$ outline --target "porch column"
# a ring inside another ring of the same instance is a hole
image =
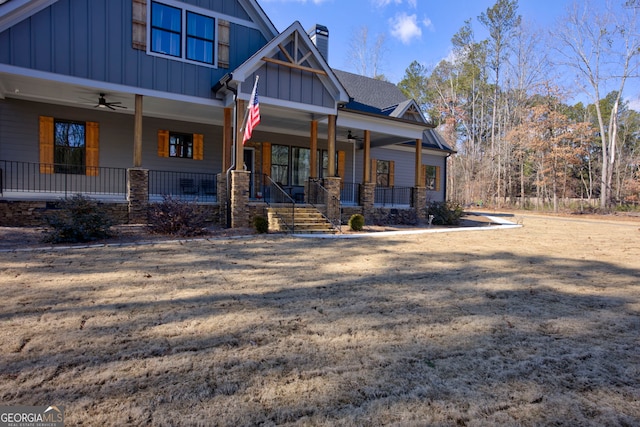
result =
[[[236,135],[235,160],[235,171],[243,171],[244,149],[243,138],[243,134],[240,129],[244,118],[246,106],[247,102],[243,100],[237,100]],[[233,185],[233,179],[232,182]]]
[[[138,168],[142,166],[142,138],[143,96],[136,93],[135,98],[135,105],[134,128],[134,141],[133,160],[133,164],[134,168]]]
[[[221,173],[217,174],[217,198],[219,205],[219,224],[223,226],[228,226],[228,214],[229,200],[227,188],[227,178],[226,171],[230,165],[229,164]]]
[[[328,194],[328,199],[326,205],[326,214],[328,218],[332,221],[341,219],[340,202],[340,189],[341,177],[325,177],[324,180],[324,186],[327,190]]]
[[[363,159],[363,177],[362,182],[366,184],[371,181],[371,170],[370,147],[370,131],[366,130],[364,132]]]
[[[426,220],[426,196],[425,177],[422,176],[422,139],[416,139],[415,162],[415,183],[412,195],[412,206],[416,213],[418,221],[422,222]]]
[[[226,107],[224,110],[223,137],[222,152],[222,172],[225,173],[231,167],[233,144],[233,107]]]
[[[232,187],[231,192],[231,228],[241,228],[250,226],[250,217],[248,205],[249,199],[249,194],[250,172],[242,170],[235,170],[231,172]]]
[[[425,184],[424,178],[422,176],[422,139],[416,139],[415,160],[415,182],[414,186],[417,187],[424,186]]]
[[[365,222],[368,223],[373,219],[374,209],[375,195],[375,191],[376,183],[366,182],[361,185],[360,192],[360,204],[362,207],[362,214],[365,218]]]
[[[332,177],[336,176],[336,122],[337,115],[328,115],[328,139],[327,137],[328,144],[328,176]]]
[[[128,209],[129,223],[134,224],[147,224],[148,220],[148,206],[149,202],[148,187],[148,182],[149,170],[138,168],[131,168],[127,170],[127,180],[128,186],[127,191]]]
[[[310,130],[310,178],[318,178],[317,163],[318,136],[318,120],[312,120]]]

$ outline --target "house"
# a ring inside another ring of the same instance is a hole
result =
[[[256,0],[0,0],[0,225],[36,224],[56,200],[79,192],[101,201],[122,222],[146,222],[149,205],[167,195],[197,201],[214,219],[233,227],[248,226],[252,216],[273,205],[313,205],[331,220],[358,212],[370,217],[376,209],[412,209],[420,214],[428,200],[446,200],[446,159],[453,151],[425,119],[414,101],[406,99],[395,85],[333,69],[328,63],[329,29],[318,24],[307,32],[298,21],[279,33]],[[250,96],[256,83],[261,118],[250,139],[243,144],[243,125]]]

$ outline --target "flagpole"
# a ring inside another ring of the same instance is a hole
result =
[[[255,90],[256,92],[257,84],[259,79],[259,75],[256,75],[253,88],[252,91],[249,102],[247,106],[242,124],[240,129],[243,134],[244,134],[246,123],[249,113],[251,107],[251,103],[255,96]]]

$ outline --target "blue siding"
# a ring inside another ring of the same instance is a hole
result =
[[[94,80],[199,97],[212,98],[211,88],[229,69],[217,69],[150,55],[132,48],[132,0],[61,0],[0,34],[0,62],[21,67]],[[232,23],[230,29],[230,70],[240,65],[267,42],[259,30]],[[186,0],[185,3],[208,9],[241,19],[249,20],[249,16],[237,1],[221,0]]]

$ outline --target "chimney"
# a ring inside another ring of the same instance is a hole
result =
[[[318,49],[323,56],[327,63],[329,59],[328,55],[329,43],[329,31],[327,27],[323,25],[317,24],[310,30],[309,30],[308,34],[312,41]]]

